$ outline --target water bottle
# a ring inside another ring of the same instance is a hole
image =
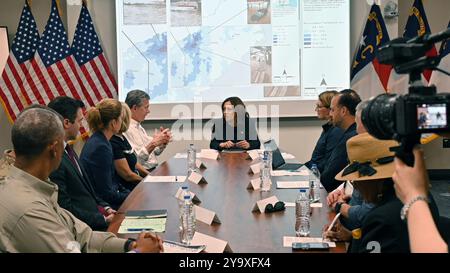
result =
[[[181,239],[182,243],[184,243],[188,245],[190,245],[196,229],[196,222],[194,206],[191,199],[191,197],[189,194],[184,196],[184,202],[182,212],[182,224]]]
[[[188,170],[188,174],[189,174],[194,171],[195,172],[197,168],[196,167],[196,150],[193,144],[190,144],[188,150],[187,154]]]
[[[179,197],[178,199],[179,217],[179,231],[181,234],[182,230],[182,218],[183,214],[184,196],[188,195],[189,196],[190,196],[188,186],[182,186],[182,191],[180,195],[181,199]]]
[[[270,191],[271,186],[270,163],[266,153],[264,153],[264,155],[262,164],[261,177],[260,175],[261,181],[261,191]]]
[[[296,217],[296,222],[295,226],[296,236],[300,237],[304,237],[309,236],[310,232],[310,200],[305,189],[300,189],[298,196],[295,203],[296,207],[295,209]]]
[[[267,160],[268,165],[270,169],[271,172],[272,170],[272,151],[270,150],[266,150],[265,149],[264,154],[263,158],[264,156]]]
[[[316,164],[312,164],[311,170],[312,174],[312,178],[311,176],[310,181],[312,180],[311,186],[312,198],[312,202],[319,202],[321,198],[320,191],[320,172]]]

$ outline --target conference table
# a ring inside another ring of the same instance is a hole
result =
[[[303,179],[299,176],[272,177],[271,191],[265,192],[247,189],[250,180],[259,177],[259,174],[249,174],[250,165],[255,163],[248,159],[248,153],[220,153],[219,160],[199,159],[208,167],[200,172],[208,184],[196,184],[188,181],[189,190],[195,193],[201,202],[199,206],[215,212],[222,224],[213,223],[211,226],[197,220],[196,230],[204,234],[227,241],[232,251],[238,253],[275,253],[294,252],[290,247],[283,247],[283,236],[295,237],[295,207],[288,207],[283,211],[268,213],[252,212],[252,209],[257,201],[274,195],[281,201],[294,203],[298,193],[298,189],[276,189],[276,181],[291,181]],[[136,234],[117,234],[125,212],[129,210],[144,210],[167,209],[167,219],[165,233],[158,233],[163,239],[180,242],[178,200],[175,196],[176,191],[184,184],[175,182],[141,182],[133,190],[119,209],[108,229],[120,237],[136,237]],[[331,222],[335,215],[326,204],[326,191],[321,188],[321,198],[322,208],[312,208],[310,237],[321,237],[324,225]],[[187,159],[173,157],[160,165],[150,175],[161,176],[187,175]],[[337,243],[335,248],[330,248],[328,252],[345,252],[345,243]]]

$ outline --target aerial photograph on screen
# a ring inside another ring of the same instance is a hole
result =
[[[270,24],[271,22],[271,15],[270,0],[247,0],[247,16],[248,24]]]
[[[171,0],[171,5],[170,9],[171,17],[171,26],[200,26],[202,23],[202,7],[201,0]]]
[[[272,61],[272,51],[270,46],[259,46],[257,47],[253,47],[250,49],[251,69],[251,77],[252,83],[271,83],[272,79],[272,65],[271,67]]]
[[[123,0],[123,21],[125,25],[153,24],[166,24],[166,0]]]

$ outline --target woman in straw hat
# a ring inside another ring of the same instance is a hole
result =
[[[337,180],[345,181],[349,180],[353,182],[354,187],[359,191],[366,202],[375,204],[375,207],[367,214],[363,220],[361,228],[353,230],[351,232],[353,240],[348,252],[410,252],[407,227],[406,224],[400,217],[401,210],[403,205],[401,201],[396,197],[392,179],[394,171],[394,152],[390,151],[390,148],[399,146],[397,142],[390,140],[378,140],[366,133],[351,138],[347,143],[347,149],[349,160],[351,163],[336,176]],[[438,215],[438,210],[432,198],[429,198],[430,202],[430,207],[434,218],[437,219]],[[341,229],[341,234],[346,232]],[[325,236],[329,236],[326,232]]]

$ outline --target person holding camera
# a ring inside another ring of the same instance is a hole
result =
[[[406,223],[401,220],[399,216],[402,208],[402,203],[396,196],[393,184],[392,177],[394,173],[394,153],[390,148],[398,146],[398,142],[391,140],[379,140],[368,134],[361,134],[350,139],[347,143],[347,148],[349,159],[351,163],[342,170],[335,178],[341,181],[351,180],[366,202],[376,205],[369,211],[362,221],[360,229],[352,230],[352,235],[353,239],[349,251],[353,253],[369,252],[373,251],[378,252],[385,252],[406,253],[410,252],[408,232]],[[430,199],[430,204],[433,217],[438,218],[438,210],[431,196],[426,197]]]
[[[416,253],[420,253],[424,252],[431,253],[448,253],[448,246],[442,238],[434,221],[429,205],[428,197],[429,183],[422,151],[417,148],[413,150],[415,161],[414,167],[410,167],[398,158],[395,158],[395,171],[393,175],[394,185],[397,197],[405,204],[401,213],[407,221],[410,243],[411,252]]]

